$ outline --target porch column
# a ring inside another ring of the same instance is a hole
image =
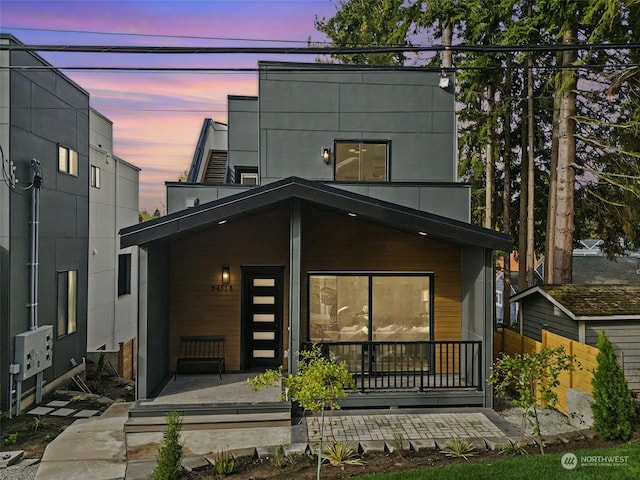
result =
[[[294,375],[297,371],[297,362],[295,358],[295,353],[300,349],[300,300],[301,296],[300,287],[301,257],[301,222],[300,201],[294,198],[292,204],[290,216],[290,253],[289,270],[290,274],[289,285],[289,323],[288,372]]]

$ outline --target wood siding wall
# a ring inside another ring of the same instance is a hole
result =
[[[544,329],[572,340],[578,341],[578,323],[570,318],[563,312],[556,308],[547,300],[539,295],[533,295],[528,298],[523,299],[522,303],[523,323],[523,334],[538,341],[541,341],[541,331]]]
[[[618,360],[624,371],[630,389],[640,391],[640,322],[630,320],[628,321],[602,322],[586,322],[585,337],[585,341],[588,345],[597,346],[599,332],[604,331],[614,347]]]
[[[437,242],[424,237],[386,228],[352,217],[305,205],[302,210],[302,250],[303,254],[301,288],[301,339],[306,340],[308,324],[307,299],[308,292],[307,271],[356,271],[433,272],[435,293],[434,304],[434,340],[461,340],[461,252],[459,247]]]
[[[288,348],[287,327],[288,323],[289,210],[286,206],[245,217],[240,221],[230,221],[223,225],[214,224],[209,230],[187,236],[171,243],[170,280],[170,341],[169,370],[174,371],[179,344],[179,337],[183,335],[225,335],[225,366],[228,371],[238,371],[241,367],[241,266],[284,266],[284,288],[283,351]],[[221,285],[221,269],[222,265],[229,265],[231,271],[230,290],[214,290],[211,285]]]

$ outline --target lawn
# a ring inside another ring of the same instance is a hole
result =
[[[563,467],[561,461],[564,453],[541,455],[522,455],[514,457],[505,457],[495,461],[461,464],[386,474],[357,477],[361,480],[440,480],[500,480],[543,479],[547,480],[564,479],[623,479],[635,480],[640,479],[640,443],[631,443],[611,448],[592,450],[573,450],[577,460],[575,468],[569,469]],[[612,466],[612,459],[607,457],[615,457],[620,462],[619,466]]]

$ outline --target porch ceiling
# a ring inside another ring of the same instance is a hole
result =
[[[417,234],[422,232],[432,239],[460,245],[478,246],[496,250],[511,250],[512,241],[510,236],[477,226],[340,189],[321,183],[294,177],[290,177],[283,180],[254,188],[240,193],[178,212],[143,223],[125,228],[120,231],[121,241],[121,248],[167,240],[214,225],[221,221],[239,217],[295,199],[305,201],[338,211],[355,214],[361,219],[372,221],[392,228]]]

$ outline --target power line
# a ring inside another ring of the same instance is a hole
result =
[[[118,36],[129,37],[145,37],[171,39],[213,40],[218,41],[232,41],[253,42],[276,43],[289,43],[308,44],[307,40],[266,39],[225,37],[213,37],[190,35],[151,34],[143,33],[111,32],[84,30],[62,29],[49,29],[22,27],[5,26],[2,27],[8,30],[33,31],[40,32],[65,33],[72,33],[96,35]]]
[[[460,53],[478,52],[485,53],[546,52],[594,50],[619,50],[640,49],[640,42],[631,43],[587,43],[567,45],[563,44],[490,45],[455,45],[407,46],[343,47],[318,47],[314,46],[300,47],[205,47],[183,46],[134,46],[112,45],[22,45],[8,44],[0,45],[0,50],[17,51],[30,51],[68,53],[106,53],[129,54],[169,54],[173,55],[216,54],[239,54],[318,55],[345,55],[364,54],[437,52],[448,51]]]
[[[256,73],[260,71],[260,67],[151,67],[129,66],[92,66],[12,65],[5,67],[0,67],[0,70],[43,71],[49,70],[123,72],[158,73],[189,73],[212,74]],[[391,71],[412,69],[417,71],[444,72],[480,71],[505,70],[504,64],[488,65],[476,67],[472,66],[462,66],[447,68],[439,66],[421,66],[415,67],[359,65],[343,64],[330,64],[335,69],[358,69],[374,71]],[[513,65],[508,68],[511,70],[583,70],[606,69],[617,69],[635,67],[639,67],[640,63],[619,63],[615,64],[591,64],[569,65]],[[308,63],[309,67],[269,67],[269,72],[315,73],[325,71],[330,68],[328,63],[321,66],[314,66]]]

